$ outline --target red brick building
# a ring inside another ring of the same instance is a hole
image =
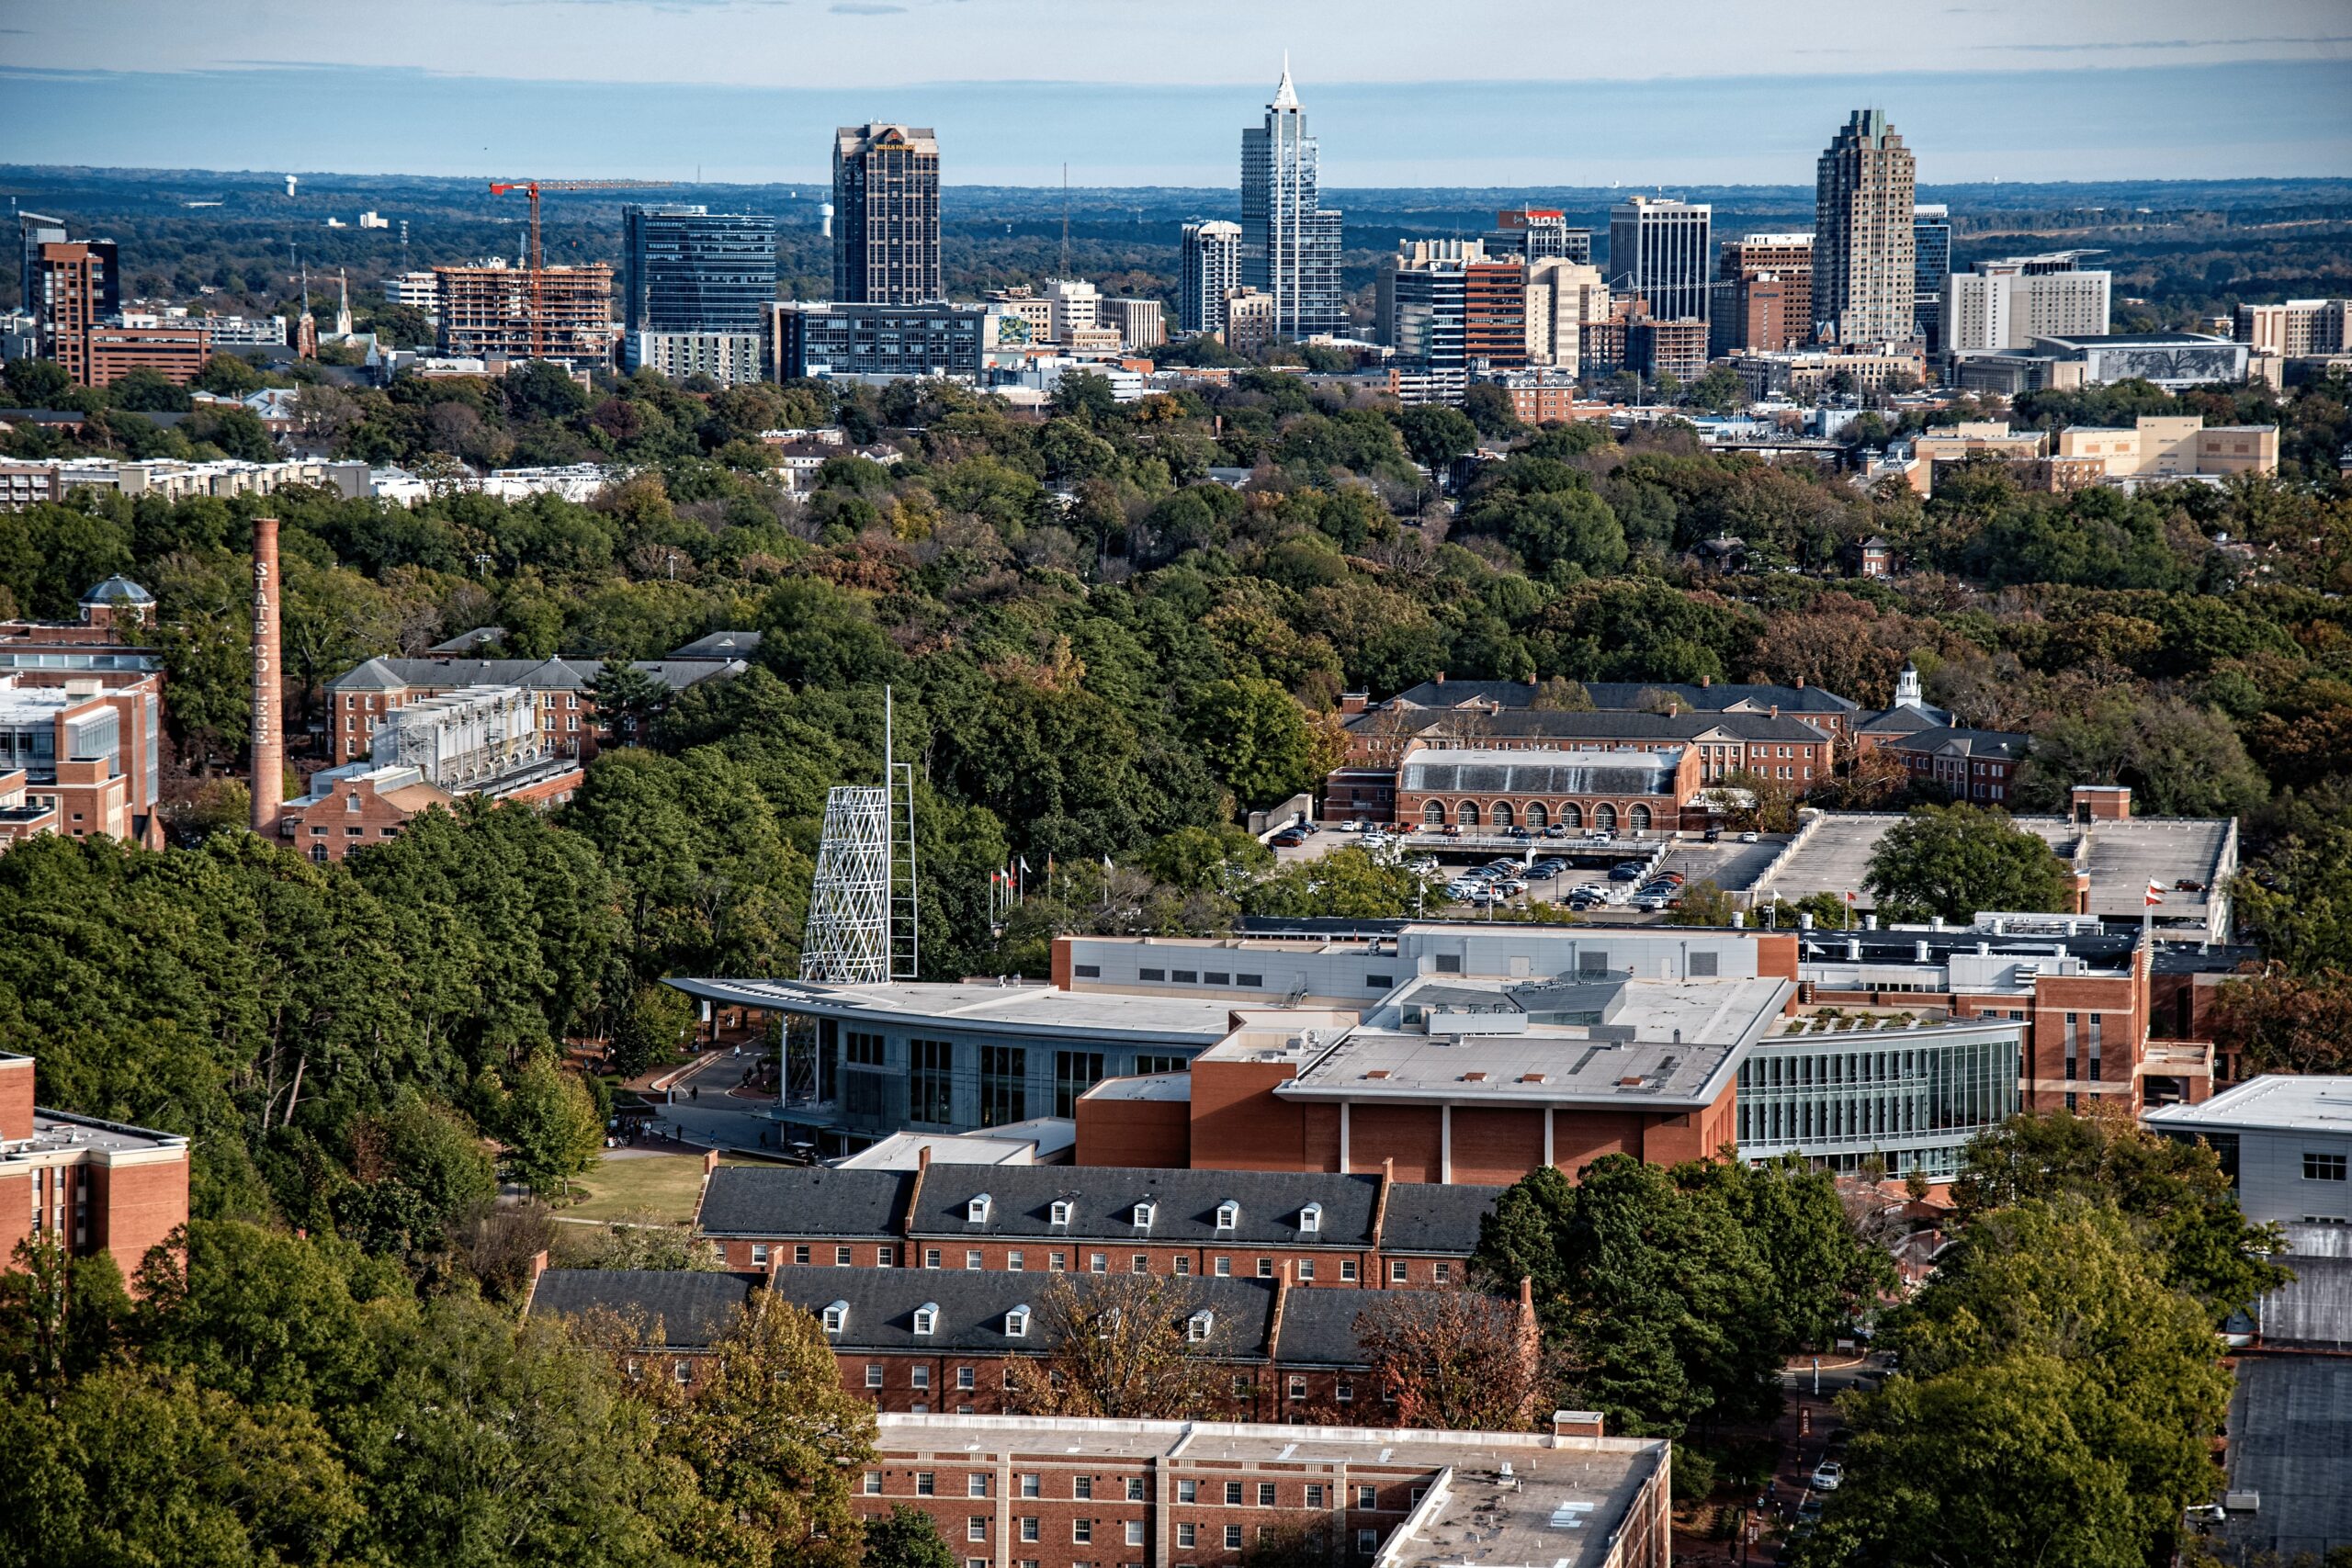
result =
[[[0,780],[22,772],[19,807],[13,820],[0,820],[0,842],[51,830],[82,837],[102,832],[153,848],[163,843],[160,818],[163,675],[159,657],[124,634],[152,619],[154,601],[141,587],[119,575],[98,584],[82,597],[78,622],[0,621]]]
[[[2014,776],[2024,758],[2031,739],[2025,734],[1940,726],[1883,739],[1876,748],[1900,760],[1915,779],[1940,787],[1954,799],[1983,805],[2004,805],[2011,799]]]
[[[51,1238],[79,1258],[107,1251],[128,1280],[147,1253],[187,1222],[188,1212],[188,1142],[183,1137],[38,1108],[35,1103],[35,1063],[32,1057],[0,1053],[0,1259],[9,1258],[19,1240]]]
[[[548,660],[440,658],[369,660],[328,684],[332,752],[337,765],[368,757],[375,731],[402,707],[430,698],[479,687],[513,686],[530,692],[538,708],[538,728],[555,752],[584,761],[593,758],[603,737],[589,688],[602,665],[595,660],[559,656]],[[744,661],[732,657],[673,658],[635,661],[635,667],[672,692],[743,670]]]
[[[1466,1183],[1448,1186],[1397,1181],[1386,1169],[1360,1173],[1217,1171],[1128,1166],[974,1166],[925,1159],[915,1170],[711,1165],[696,1216],[698,1233],[718,1246],[728,1268],[755,1271],[783,1265],[945,1272],[1146,1274],[1199,1279],[1291,1280],[1302,1288],[1441,1286],[1459,1283],[1498,1190]]]

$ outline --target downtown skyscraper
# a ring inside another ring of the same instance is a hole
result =
[[[1306,118],[1285,62],[1278,87],[1261,126],[1243,130],[1241,159],[1241,283],[1266,292],[1273,298],[1275,334],[1301,340],[1313,334],[1339,333],[1347,323],[1340,276],[1341,213],[1319,207],[1317,182],[1318,144],[1306,130]]]
[[[1848,344],[1868,344],[1909,340],[1915,331],[1915,159],[1880,109],[1855,110],[1818,161],[1812,299],[1816,326],[1823,341]]]
[[[941,300],[945,298],[941,246],[939,148],[933,130],[893,124],[871,124],[837,128],[832,164],[834,205],[833,288],[835,302],[905,304]]]

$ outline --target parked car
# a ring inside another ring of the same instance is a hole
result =
[[[1544,837],[1555,839],[1566,838],[1568,830],[1564,824],[1555,823],[1546,827],[1544,830]]]
[[[1639,882],[1645,874],[1646,868],[1643,862],[1622,862],[1611,867],[1609,873],[1609,879],[1613,882]]]
[[[1353,818],[1341,822],[1340,831],[1351,833],[1357,833],[1366,831],[1369,825],[1364,819]]]
[[[1576,910],[1587,909],[1609,903],[1608,894],[1600,887],[1590,885],[1585,885],[1572,891],[1563,901],[1567,908]]]
[[[1376,850],[1385,848],[1391,841],[1386,834],[1376,832],[1372,832],[1364,835],[1362,840],[1363,847],[1368,850]]]
[[[1445,836],[1451,838],[1459,838],[1463,836],[1463,828],[1458,824],[1450,824],[1445,827],[1444,831]]]
[[[1515,825],[1507,830],[1507,837],[1519,840],[1530,840],[1534,836],[1532,830],[1524,826]]]
[[[1672,871],[1664,871],[1657,874],[1654,879],[1658,882],[1680,886],[1688,880],[1682,873]]]
[[[1534,862],[1526,868],[1525,874],[1530,879],[1547,880],[1555,878],[1570,868],[1566,861],[1555,858],[1545,858]]]
[[[1586,842],[1609,842],[1613,836],[1611,830],[1599,828],[1585,829],[1582,837]]]
[[[1663,893],[1643,892],[1635,895],[1627,901],[1627,907],[1637,911],[1645,912],[1655,912],[1664,909],[1668,904],[1670,896]]]
[[[1303,828],[1293,827],[1276,833],[1270,841],[1274,847],[1297,847],[1306,843],[1308,836]]]
[[[1810,1479],[1810,1484],[1817,1492],[1826,1493],[1837,1491],[1842,1483],[1843,1466],[1839,1461],[1826,1460],[1815,1471]]]
[[[1755,843],[1760,841],[1760,834],[1753,829],[1741,832],[1738,836],[1738,840],[1743,843]]]
[[[1720,841],[1722,835],[1721,828],[1710,827],[1704,832],[1702,836],[1702,841],[1709,844],[1713,844]]]

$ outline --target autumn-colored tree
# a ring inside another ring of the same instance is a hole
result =
[[[1012,1362],[1008,1404],[1023,1414],[1081,1417],[1181,1419],[1225,1413],[1230,1403],[1226,1371],[1219,1360],[1240,1344],[1239,1325],[1219,1321],[1188,1279],[1149,1274],[1089,1276],[1050,1275],[1035,1303],[1033,1334],[1044,1354]]]
[[[2341,1074],[2352,1071],[2352,973],[2332,967],[2299,975],[2274,961],[2254,974],[2224,983],[2217,991],[2211,1030],[2218,1047],[2237,1054],[2241,1076],[2267,1072],[2300,1074]]]
[[[1390,1418],[1399,1426],[1456,1430],[1530,1430],[1547,1388],[1538,1330],[1532,1305],[1514,1305],[1466,1287],[1442,1291],[1386,1293],[1355,1320],[1356,1339],[1371,1362],[1371,1382],[1384,1402],[1393,1401]]]

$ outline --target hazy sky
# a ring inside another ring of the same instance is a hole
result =
[[[2352,7],[2343,0],[1967,0],[1955,4],[1670,0],[1607,7],[1583,0],[432,0],[361,6],[340,0],[0,0],[0,161],[461,174],[684,174],[696,165],[711,179],[809,180],[821,175],[830,125],[874,117],[936,122],[951,183],[1051,181],[1066,158],[1078,184],[1227,184],[1234,176],[1237,129],[1262,105],[1287,50],[1334,185],[1810,181],[1810,160],[1849,107],[1883,104],[1919,152],[1922,181],[2352,174]]]

